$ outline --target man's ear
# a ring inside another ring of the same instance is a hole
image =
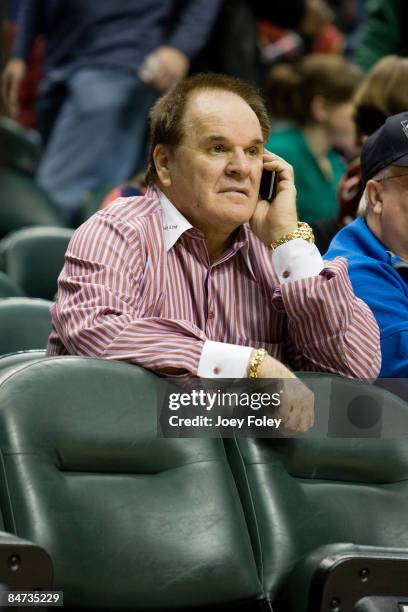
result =
[[[381,183],[375,180],[371,179],[367,182],[365,191],[366,195],[367,204],[371,213],[379,215],[382,213],[383,205],[383,199],[382,194]]]
[[[170,187],[172,182],[171,179],[171,175],[169,169],[169,163],[171,154],[167,146],[162,144],[158,144],[155,148],[153,154],[153,159],[155,166],[157,174],[162,185],[166,187]]]

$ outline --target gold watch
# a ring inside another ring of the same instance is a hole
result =
[[[314,234],[310,225],[305,222],[297,222],[298,228],[293,231],[286,234],[277,240],[270,244],[270,248],[273,250],[285,243],[289,241],[297,238],[301,238],[311,244],[315,242]]]

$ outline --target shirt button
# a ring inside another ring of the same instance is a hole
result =
[[[214,313],[213,311],[209,311],[208,314],[208,319],[213,319],[214,317]]]
[[[214,368],[213,369],[213,373],[214,375],[218,375],[220,372],[220,368],[216,367]]]
[[[282,276],[284,278],[288,278],[290,276],[290,272],[288,270],[284,270],[286,271],[283,271]]]

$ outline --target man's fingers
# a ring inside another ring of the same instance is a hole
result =
[[[268,153],[269,154],[265,154],[263,159],[264,169],[270,171],[274,171],[277,173],[279,181],[286,180],[293,182],[294,180],[294,171],[292,166],[285,160],[279,157]]]
[[[297,379],[289,381],[286,389],[285,398],[282,403],[279,416],[282,418],[282,423],[283,431],[288,433],[288,435],[294,435],[297,433],[305,433],[313,427],[314,421],[314,395],[312,391]]]

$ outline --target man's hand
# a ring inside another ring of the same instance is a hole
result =
[[[279,430],[288,435],[307,432],[314,425],[314,393],[306,386],[287,368],[280,362],[271,356],[267,355],[260,366],[259,371],[259,378],[264,378],[279,379],[279,388],[283,391],[281,394],[281,403],[276,413],[276,417],[282,419],[282,425]],[[254,356],[252,352],[250,360]]]
[[[142,68],[140,74],[143,81],[152,88],[160,92],[164,92],[186,75],[189,69],[189,60],[184,54],[174,47],[168,46],[161,46],[152,53],[148,55]]]
[[[281,403],[275,416],[282,419],[282,424],[279,430],[284,434],[289,435],[299,433],[305,433],[313,427],[314,421],[314,394],[300,379],[294,376],[294,379],[281,379]]]
[[[264,200],[260,200],[257,205],[255,212],[250,222],[252,230],[264,244],[268,246],[286,234],[297,229],[296,192],[294,181],[293,167],[280,157],[265,150],[263,161],[265,170],[276,171],[277,190],[277,194],[274,200],[270,203]]]
[[[11,59],[7,63],[2,76],[2,96],[8,112],[15,119],[19,111],[18,101],[18,97],[21,85],[27,71],[26,63],[20,59]]]

